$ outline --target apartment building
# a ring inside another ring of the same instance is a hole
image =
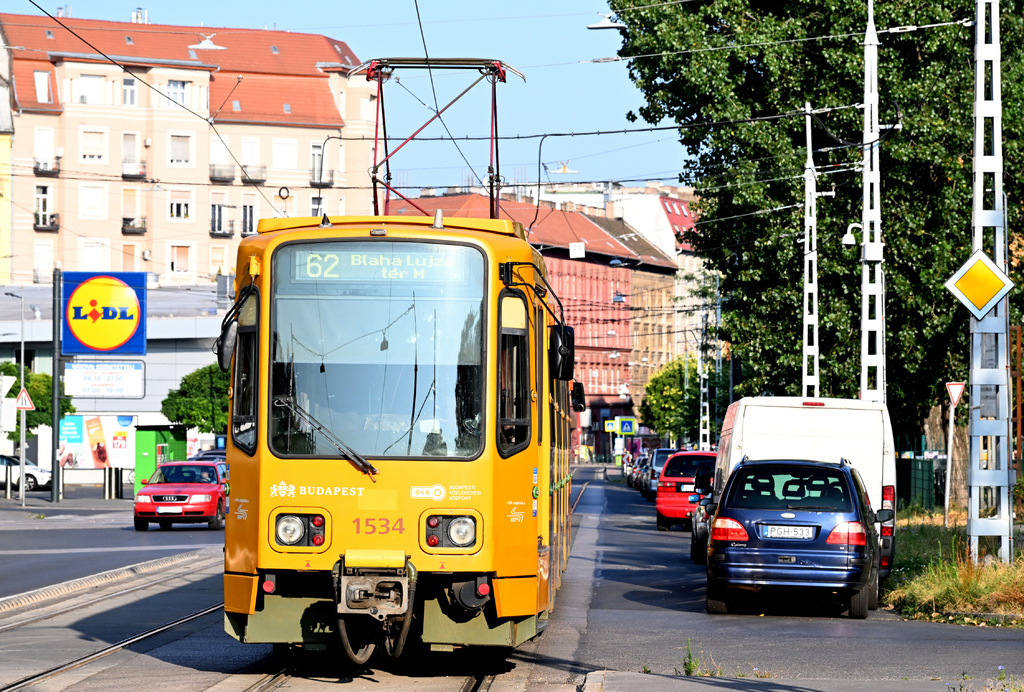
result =
[[[351,75],[360,62],[345,43],[324,36],[276,31],[149,24],[140,10],[129,23],[0,13],[0,25],[12,70],[11,109],[14,133],[11,153],[12,207],[9,238],[1,236],[0,275],[9,284],[48,283],[56,264],[66,270],[145,271],[161,285],[186,285],[213,281],[218,274],[233,274],[238,241],[255,231],[259,217],[365,214],[372,209],[365,174],[371,163],[375,93],[363,75]]]

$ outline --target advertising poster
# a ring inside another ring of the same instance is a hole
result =
[[[58,455],[60,466],[70,468],[135,468],[135,440],[136,418],[132,416],[108,416],[72,415],[62,417],[60,425]]]

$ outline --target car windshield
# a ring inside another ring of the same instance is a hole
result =
[[[330,242],[291,244],[278,250],[274,256],[273,331],[271,338],[271,388],[274,399],[269,438],[272,451],[283,456],[339,456],[338,447],[313,424],[317,422],[357,453],[369,457],[475,457],[483,446],[481,405],[484,376],[484,257],[476,248],[455,245],[381,241]]]
[[[673,458],[668,461],[662,475],[667,478],[690,477],[694,477],[700,467],[711,468],[714,464],[714,457],[685,456]]]
[[[180,483],[217,483],[216,471],[212,466],[188,465],[168,465],[159,467],[149,481],[149,484]]]
[[[726,503],[729,507],[741,509],[771,509],[775,510],[796,509],[824,511],[852,511],[852,503],[850,489],[844,474],[840,470],[783,465],[755,466],[737,470]]]

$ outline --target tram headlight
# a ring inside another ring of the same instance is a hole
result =
[[[290,515],[282,515],[277,518],[276,527],[276,535],[279,543],[285,545],[293,545],[301,541],[304,536],[305,530],[303,522],[297,517]]]
[[[448,535],[450,539],[456,546],[465,547],[473,544],[475,541],[476,528],[473,519],[469,517],[460,517],[452,520],[448,527]]]

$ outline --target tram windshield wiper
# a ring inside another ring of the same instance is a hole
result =
[[[289,397],[280,396],[274,398],[274,405],[286,409],[300,418],[318,432],[348,460],[358,469],[370,477],[372,482],[376,482],[374,477],[379,471],[366,459],[346,444],[323,425],[311,414]]]

